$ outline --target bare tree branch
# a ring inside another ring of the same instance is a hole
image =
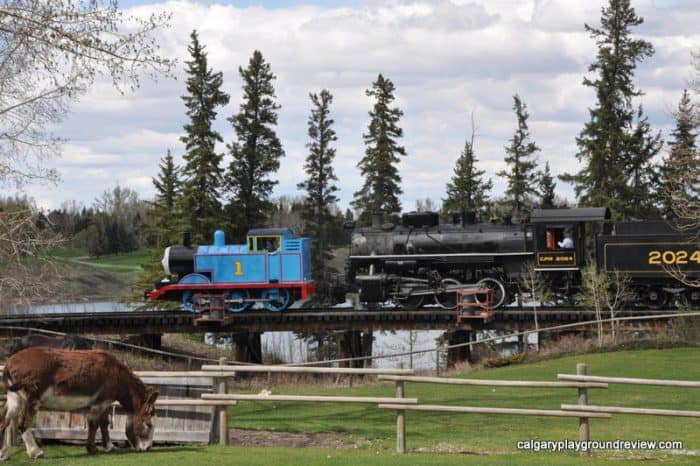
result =
[[[137,88],[143,75],[155,78],[160,75],[169,75],[174,62],[159,55],[159,47],[154,38],[155,30],[167,24],[171,15],[159,12],[146,18],[127,17],[118,9],[116,1],[100,0],[0,0],[0,184],[14,184],[18,186],[30,181],[43,180],[53,182],[57,180],[56,172],[43,166],[43,162],[49,157],[58,155],[62,141],[47,130],[46,126],[63,121],[70,104],[84,94],[98,76],[107,76],[119,91]]]

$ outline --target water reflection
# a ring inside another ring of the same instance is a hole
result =
[[[8,315],[28,315],[51,314],[80,313],[99,313],[122,312],[134,310],[133,306],[114,301],[103,301],[101,302],[87,302],[71,303],[51,304],[39,305],[28,307],[18,308],[6,313]]]

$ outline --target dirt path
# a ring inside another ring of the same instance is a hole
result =
[[[335,433],[298,433],[256,430],[230,429],[230,445],[252,447],[275,447],[300,448],[351,449],[365,447],[371,444],[369,440],[362,438],[356,438],[349,434]]]

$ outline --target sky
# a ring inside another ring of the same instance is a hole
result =
[[[477,0],[235,1],[166,1],[127,0],[119,3],[130,14],[138,16],[164,10],[172,12],[171,26],[156,33],[164,55],[179,59],[176,78],[144,81],[137,91],[121,95],[106,82],[97,82],[53,131],[67,140],[61,157],[47,162],[60,171],[62,182],[56,186],[33,185],[25,189],[41,208],[54,208],[71,199],[89,207],[102,192],[118,184],[136,190],[144,200],[154,197],[153,179],[168,148],[180,162],[184,149],[180,141],[187,118],[181,97],[185,92],[184,64],[191,30],[196,29],[208,53],[209,67],[224,74],[223,89],[232,96],[230,104],[220,109],[215,126],[225,140],[216,149],[223,154],[235,135],[226,119],[237,112],[242,99],[239,66],[246,66],[254,50],[260,50],[277,77],[274,83],[280,106],[277,130],[286,154],[280,164],[274,196],[303,194],[295,187],[304,177],[302,169],[307,153],[307,120],[311,107],[309,93],[327,89],[335,96],[331,109],[337,135],[335,168],[341,208],[345,209],[363,183],[357,165],[364,152],[362,135],[367,129],[372,100],[364,94],[380,72],[395,83],[395,103],[402,111],[403,144],[407,154],[398,165],[403,191],[401,199],[405,211],[413,210],[418,199],[441,200],[465,141],[470,138],[473,115],[477,164],[494,180],[493,196],[502,196],[506,182],[495,174],[504,168],[505,149],[516,128],[512,96],[517,93],[528,107],[531,136],[542,150],[537,157],[542,166],[548,160],[555,175],[578,170],[575,139],[588,118],[588,109],[595,104],[593,91],[581,84],[597,51],[583,24],[599,25],[601,0]],[[632,0],[632,4],[645,21],[634,33],[652,43],[657,52],[638,66],[634,81],[645,94],[635,102],[643,105],[653,128],[667,138],[673,127],[672,112],[692,75],[691,51],[700,49],[700,2],[692,0]],[[572,187],[558,180],[556,194],[574,201]]]

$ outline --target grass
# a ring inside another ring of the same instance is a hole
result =
[[[525,453],[521,454],[499,454],[486,456],[480,455],[440,453],[411,453],[403,455],[377,450],[341,450],[311,449],[228,447],[214,446],[192,446],[162,447],[140,454],[124,449],[108,454],[100,453],[95,456],[88,456],[83,447],[49,446],[45,449],[46,456],[38,462],[28,458],[21,447],[14,447],[11,459],[13,465],[79,465],[160,466],[164,464],[171,466],[209,464],[214,465],[268,466],[273,465],[342,465],[359,464],[371,466],[458,465],[470,464],[487,465],[518,464],[549,465],[559,465],[582,464],[588,465],[619,464],[619,460],[610,460],[596,457],[583,459],[573,454],[562,455]],[[695,464],[692,459],[668,455],[658,459],[669,464]]]
[[[127,274],[136,274],[142,270],[141,265],[147,261],[150,257],[151,253],[149,249],[142,248],[138,250],[127,253],[106,255],[96,258],[92,258],[88,256],[86,251],[81,249],[63,249],[56,251],[55,257],[70,262],[83,264],[99,268],[109,272]]]
[[[167,463],[172,466],[183,464],[303,464],[307,465],[326,464],[408,465],[425,464],[619,464],[621,460],[643,460],[656,463],[696,464],[698,458],[689,454],[667,453],[660,451],[595,451],[590,459],[581,459],[576,452],[526,452],[516,450],[517,440],[578,440],[578,419],[456,414],[452,415],[408,412],[406,416],[408,455],[395,455],[395,415],[393,411],[380,411],[375,406],[276,402],[241,402],[230,410],[230,425],[235,428],[298,432],[334,432],[355,439],[368,439],[357,449],[310,449],[201,446],[193,447],[162,447],[143,455],[120,450],[117,454],[88,457],[82,447],[47,445],[43,464],[112,464],[145,466]],[[467,377],[485,379],[554,380],[557,373],[574,373],[577,362],[586,362],[590,374],[616,376],[700,380],[699,348],[674,348],[659,350],[625,351],[580,355],[470,373]],[[577,403],[576,389],[498,388],[407,383],[406,396],[419,398],[419,403],[557,409],[561,403]],[[591,439],[596,440],[682,440],[685,450],[700,451],[700,434],[696,420],[685,418],[615,415],[609,420],[591,419]],[[696,390],[644,386],[612,385],[608,390],[589,390],[589,402],[593,404],[700,410]],[[393,383],[357,386],[351,389],[314,385],[273,386],[272,394],[300,394],[378,396],[391,396],[394,392]],[[13,451],[12,464],[33,464],[19,447]]]
[[[409,449],[434,448],[438,445],[449,445],[455,449],[477,453],[516,453],[516,441],[530,439],[549,440],[578,439],[578,420],[574,418],[551,418],[487,415],[453,415],[407,412],[407,444]],[[387,452],[393,449],[395,430],[394,412],[379,411],[374,406],[355,406],[324,404],[242,402],[230,412],[232,425],[239,428],[308,432],[345,432],[351,435],[376,440]],[[589,373],[597,375],[700,380],[699,350],[694,347],[664,350],[627,351],[576,356],[473,373],[468,377],[488,379],[554,380],[557,373],[575,373],[576,362],[587,362]],[[558,409],[561,403],[577,403],[576,389],[542,389],[459,386],[408,383],[406,397],[417,397],[422,404],[435,404]],[[618,415],[609,420],[591,420],[591,438],[595,440],[683,440],[685,449],[700,450],[700,432],[694,419],[682,418]],[[589,390],[589,403],[594,404],[693,410],[700,410],[696,390],[642,386],[612,385],[608,390]],[[394,390],[392,384],[344,389],[293,387],[272,388],[273,393],[391,396]]]

